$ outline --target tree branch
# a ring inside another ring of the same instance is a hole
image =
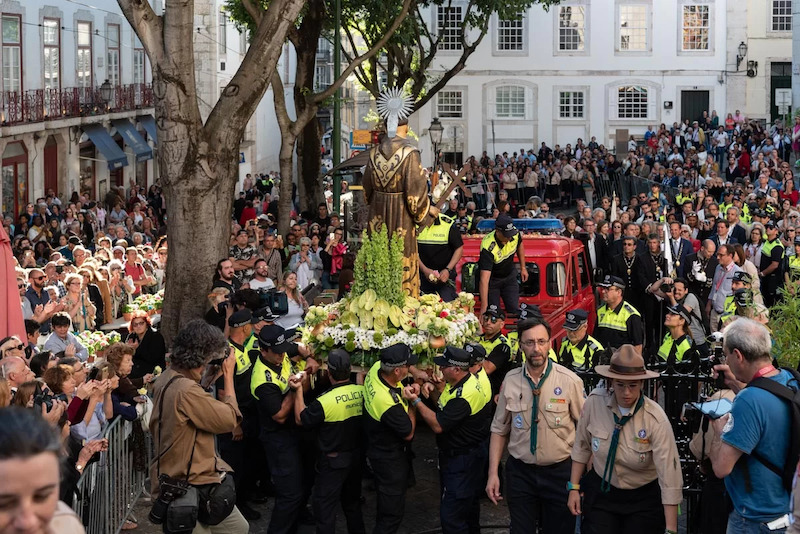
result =
[[[156,14],[152,8],[148,0],[117,0],[122,12],[134,30],[146,51],[152,65],[162,62],[164,57],[163,26],[163,22],[162,17]]]
[[[248,15],[252,18],[254,26],[258,26],[260,22],[264,15],[264,12],[261,6],[257,4],[254,0],[241,0],[243,7],[247,11]]]
[[[355,59],[328,88],[320,93],[314,94],[311,98],[316,104],[334,95],[336,91],[362,62],[372,57],[383,48],[402,23],[415,0],[404,0],[402,10],[380,40],[371,48],[366,52]],[[340,43],[335,43],[334,46],[340,46]]]
[[[216,141],[231,144],[239,142],[243,130],[266,91],[270,80],[269,73],[275,73],[275,68],[282,52],[284,41],[289,29],[293,27],[305,2],[304,0],[272,0],[270,6],[264,13],[254,33],[252,42],[239,68],[214,107],[203,129],[216,137]]]

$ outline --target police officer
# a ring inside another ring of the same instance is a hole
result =
[[[783,245],[778,236],[779,232],[777,227],[774,221],[768,221],[765,225],[767,237],[761,248],[761,263],[759,267],[759,276],[761,279],[761,289],[764,299],[764,304],[768,307],[774,305],[778,295],[778,288],[782,279],[781,271],[785,250]]]
[[[622,299],[626,283],[620,278],[615,276],[606,275],[598,287],[602,288],[602,298],[604,303],[597,311],[597,325],[594,332],[596,338],[606,349],[613,350],[625,344],[631,344],[641,352],[644,336],[644,327],[640,313],[630,304]]]
[[[362,422],[364,387],[350,382],[351,368],[349,353],[340,349],[334,349],[327,357],[327,367],[332,387],[307,406],[302,395],[303,382],[309,378],[307,374],[290,378],[289,385],[295,390],[294,411],[296,423],[304,427],[319,429],[317,441],[319,450],[313,500],[314,516],[317,534],[332,534],[335,530],[337,505],[341,502],[350,534],[361,534],[366,532],[361,511],[361,471],[363,459],[362,440],[363,433]]]
[[[691,316],[689,312],[680,304],[667,307],[667,311],[664,324],[668,331],[665,335],[657,354],[660,360],[670,363],[681,362],[688,358],[687,352],[691,350],[694,345],[690,330]]]
[[[481,390],[485,395],[492,408],[494,403],[493,399],[493,395],[491,382],[483,364],[486,358],[486,351],[483,346],[477,343],[468,343],[464,348],[471,356],[470,372],[477,377],[481,387]]]
[[[289,380],[296,371],[286,353],[291,344],[285,330],[277,325],[262,326],[259,336],[259,357],[253,364],[250,391],[256,400],[261,428],[260,439],[265,450],[275,492],[275,504],[268,530],[270,534],[290,533],[296,530],[300,511],[304,503],[303,472],[299,447],[299,439],[294,414],[294,392],[289,385]]]
[[[596,371],[607,379],[608,387],[595,388],[587,399],[578,425],[572,450],[572,472],[568,485],[569,490],[568,507],[575,516],[583,514],[582,531],[587,534],[677,534],[677,509],[682,499],[683,483],[677,446],[671,425],[663,409],[642,393],[644,380],[657,377],[658,373],[646,370],[643,357],[638,349],[626,344],[613,354],[609,365],[597,366]],[[583,476],[590,458],[593,469]],[[581,492],[585,496],[581,505]]]
[[[269,306],[265,306],[253,312],[252,322],[254,335],[257,339],[261,329],[265,326],[274,324],[274,322],[279,316],[274,314]]]
[[[588,312],[580,308],[567,312],[564,325],[567,335],[562,340],[558,358],[560,364],[572,370],[587,370],[594,367],[599,363],[605,363],[598,360],[604,355],[603,346],[595,339],[588,334]]]
[[[410,402],[417,407],[418,413],[437,435],[441,491],[440,517],[443,534],[480,533],[480,517],[479,494],[484,482],[483,478],[488,451],[486,446],[488,437],[491,408],[478,378],[470,372],[472,356],[468,351],[447,345],[443,354],[434,358],[434,363],[440,367],[446,385],[438,399],[437,411],[432,410],[421,401],[416,394],[409,395]]]
[[[488,479],[486,492],[495,505],[500,498],[500,483],[498,473],[501,458],[506,447],[509,453],[505,473],[512,532],[536,532],[537,520],[542,534],[558,534],[575,532],[575,519],[564,506],[567,498],[566,486],[571,472],[570,455],[576,427],[584,402],[583,382],[575,373],[549,359],[548,354],[551,344],[551,328],[543,319],[533,318],[518,323],[520,346],[526,357],[525,365],[509,372],[504,380],[498,399],[498,405],[491,426]]]
[[[249,309],[244,308],[233,313],[228,319],[229,333],[228,343],[233,349],[233,355],[236,361],[236,367],[234,379],[234,387],[243,419],[232,434],[222,434],[218,436],[218,445],[220,454],[225,461],[233,467],[236,486],[237,505],[245,518],[251,521],[259,520],[262,515],[247,504],[247,500],[250,495],[250,489],[254,487],[257,473],[251,467],[245,468],[245,458],[252,460],[263,455],[259,453],[260,446],[258,438],[259,429],[257,408],[250,393],[250,385],[252,370],[252,360],[258,357],[257,340],[252,334],[252,314]],[[226,393],[222,387],[222,382],[218,382],[218,398],[224,398]]]
[[[514,356],[508,339],[502,332],[505,319],[505,314],[496,303],[488,306],[486,310],[481,316],[482,335],[479,340],[480,345],[484,348],[487,356],[482,363],[483,368],[489,377],[492,387],[493,396],[498,393],[503,380],[506,374],[513,365]]]
[[[501,297],[507,313],[514,313],[518,312],[519,286],[517,279],[517,269],[514,263],[515,253],[519,259],[521,281],[525,283],[528,278],[523,241],[511,217],[504,213],[498,216],[495,222],[495,230],[488,234],[481,242],[481,249],[478,263],[479,275],[479,290],[482,314],[486,311],[489,305],[494,304],[499,307]]]
[[[456,275],[456,266],[463,253],[463,241],[458,228],[453,219],[440,213],[433,223],[421,230],[417,239],[419,254],[420,282],[420,289],[422,293],[436,293],[446,302],[454,301],[457,295],[454,286]]]
[[[739,317],[744,317],[753,319],[764,325],[768,325],[769,315],[769,310],[762,304],[755,300],[760,295],[754,295],[753,290],[748,288],[739,288],[734,291],[732,297],[735,310],[732,316],[728,317],[727,321],[723,321],[723,325],[732,321]]]
[[[418,359],[407,345],[396,344],[380,350],[380,360],[371,367],[364,381],[364,405],[365,409],[364,426],[368,438],[367,455],[373,471],[377,496],[376,523],[373,534],[394,534],[401,524],[405,506],[405,497],[411,466],[411,460],[407,448],[414,435],[416,423],[416,407],[408,403],[408,394],[420,394],[419,386],[415,384],[403,388],[401,382],[409,374],[409,366],[415,364]]]
[[[751,291],[752,287],[752,278],[747,272],[743,271],[733,272],[731,286],[732,293],[725,298],[723,312],[720,317],[721,324],[720,328],[724,327],[737,313],[737,304],[734,297],[734,293],[740,289],[746,289],[751,292],[749,299],[753,303],[763,306],[764,301],[761,294],[756,294]]]
[[[455,224],[458,228],[461,234],[468,234],[472,230],[473,218],[473,213],[468,213],[467,206],[461,203],[458,207],[457,216],[455,219]]]
[[[800,281],[800,236],[796,236],[793,241],[793,243],[795,254],[789,257],[788,266],[785,276],[785,284],[787,287]]]

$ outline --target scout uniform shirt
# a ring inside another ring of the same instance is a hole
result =
[[[636,489],[658,479],[661,490],[662,503],[666,505],[676,505],[681,503],[683,482],[678,451],[671,425],[662,408],[654,401],[645,396],[643,405],[621,429],[610,485],[619,489]],[[575,441],[571,456],[573,461],[586,464],[591,458],[594,471],[600,476],[604,473],[609,447],[615,427],[613,414],[622,417],[613,393],[604,388],[595,388],[587,399],[577,427]]]
[[[361,446],[362,440],[362,421],[364,386],[348,383],[342,383],[333,386],[306,407],[300,415],[301,424],[307,428],[314,428],[319,427],[318,440],[320,452],[324,453],[353,451]]]
[[[536,435],[536,455],[531,453],[531,425],[533,421],[534,396],[529,381],[530,377],[525,366],[512,370],[507,374],[500,391],[497,408],[491,427],[491,433],[509,437],[508,449],[511,456],[527,464],[543,465],[551,465],[568,459],[575,439],[575,430],[584,402],[584,384],[575,373],[556,363],[547,360],[547,365],[551,366],[550,374],[538,384],[540,390],[535,417],[538,421]]]
[[[390,458],[404,453],[407,442],[404,438],[412,432],[413,426],[408,415],[408,402],[402,396],[402,386],[394,387],[390,386],[379,373],[380,365],[379,360],[370,369],[364,381],[364,427],[368,437],[367,455],[374,458]]]

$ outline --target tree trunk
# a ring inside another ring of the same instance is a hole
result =
[[[296,137],[283,130],[281,129],[282,134],[281,147],[279,153],[279,164],[281,179],[279,190],[280,194],[278,205],[279,214],[278,227],[278,234],[285,237],[288,233],[291,214],[293,208],[291,195],[293,174],[292,170],[293,159]]]
[[[316,205],[324,200],[323,193],[321,163],[321,150],[322,138],[319,121],[315,116],[303,129],[297,148],[298,159],[301,163],[301,178],[303,185],[303,195],[300,205],[316,214]]]

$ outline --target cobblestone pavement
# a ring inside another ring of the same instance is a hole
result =
[[[417,434],[414,439],[414,451],[416,455],[414,466],[417,484],[407,492],[404,522],[400,529],[400,534],[431,534],[440,532],[439,517],[439,485],[437,465],[437,453],[433,432],[423,424],[417,430]],[[481,502],[481,514],[482,534],[508,534],[508,508],[504,500],[497,507],[485,498]],[[142,497],[134,512],[140,523],[139,528],[132,532],[140,534],[161,534],[161,526],[150,524],[146,517],[151,505],[149,499]],[[365,480],[363,494],[366,500],[363,509],[367,532],[371,531],[375,518],[375,494],[371,487],[371,480]],[[274,501],[270,499],[266,504],[252,506],[262,514],[260,521],[252,522],[250,532],[254,534],[266,534],[270,515]],[[343,516],[340,511],[337,523],[337,534],[347,532]],[[298,534],[313,534],[314,528],[310,525],[302,525]],[[682,522],[680,533],[685,534],[686,530]]]

